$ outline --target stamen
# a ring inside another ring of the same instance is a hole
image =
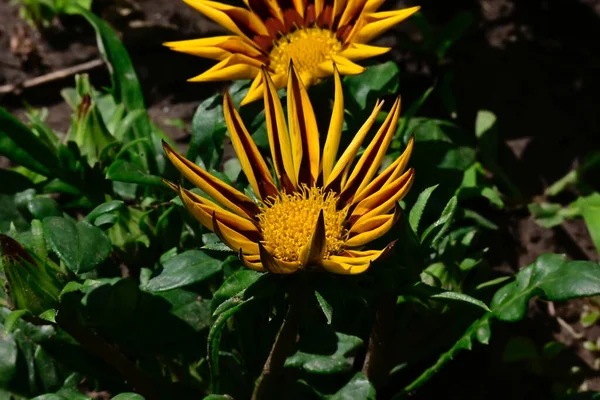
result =
[[[347,231],[344,227],[348,209],[336,210],[337,195],[332,192],[324,193],[322,188],[308,188],[304,186],[301,191],[290,194],[281,194],[275,198],[270,198],[261,209],[258,218],[264,241],[263,245],[275,258],[286,261],[297,261],[303,248],[308,244],[313,234],[320,211],[323,210],[326,238],[326,251],[325,258],[339,253],[342,249],[343,244],[347,238]]]
[[[291,59],[299,73],[306,71],[316,74],[318,72],[318,65],[326,61],[331,60],[331,56],[336,54],[342,51],[343,46],[337,39],[335,33],[329,30],[317,28],[299,28],[292,33],[282,36],[274,45],[269,56],[270,62],[270,67],[278,74],[286,74]]]

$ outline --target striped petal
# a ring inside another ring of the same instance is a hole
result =
[[[338,274],[351,275],[359,274],[366,271],[371,265],[379,260],[387,257],[394,247],[396,243],[396,240],[388,245],[382,250],[368,250],[364,251],[350,250],[346,250],[340,255],[336,256],[332,256],[327,260],[323,261],[322,265],[327,271]]]
[[[263,85],[264,91],[264,95],[265,115],[270,148],[273,161],[278,180],[282,189],[289,193],[293,191],[297,188],[297,184],[289,135],[281,102],[277,94],[277,90],[271,78],[264,68],[262,71],[263,81],[268,83]]]
[[[257,205],[248,197],[236,189],[224,183],[173,150],[167,143],[163,141],[163,147],[167,156],[173,164],[187,179],[220,204],[232,211],[241,216],[246,216],[253,220],[260,211]]]
[[[364,17],[364,21],[361,28],[354,37],[354,41],[358,43],[366,43],[385,32],[395,25],[401,22],[419,10],[421,8],[417,6],[400,10],[388,11],[366,14]]]
[[[354,23],[360,16],[362,12],[366,2],[366,0],[349,0],[339,21],[338,26],[342,27],[346,25]]]
[[[349,60],[355,61],[379,56],[386,53],[392,49],[389,47],[385,47],[373,46],[364,44],[356,43],[350,43],[343,51],[339,53],[339,56],[344,57]]]
[[[335,95],[331,119],[323,151],[322,162],[322,172],[323,182],[327,182],[334,165],[337,156],[344,120],[344,107],[343,90],[339,71],[334,67]]]
[[[258,245],[261,263],[264,268],[273,273],[282,274],[289,274],[297,272],[302,267],[301,263],[297,261],[291,262],[279,260],[273,257],[259,241]]]
[[[356,194],[366,187],[376,173],[388,148],[396,128],[400,110],[400,98],[397,99],[381,127],[357,163],[349,177],[340,194],[339,204],[347,204],[353,197]]]
[[[212,215],[212,225],[213,231],[225,245],[237,252],[244,254],[255,254],[259,251],[257,242],[248,240],[245,236],[223,224],[221,224],[214,213]]]
[[[299,258],[302,266],[315,265],[319,263],[325,255],[326,249],[326,234],[323,210],[320,210],[318,218],[315,227],[315,229],[307,245],[302,250]]]
[[[314,186],[319,173],[320,151],[319,135],[314,112],[305,88],[292,64],[294,63],[290,63],[287,94],[287,106],[291,143],[295,173],[298,179],[298,184],[305,184],[310,187]]]
[[[363,141],[373,124],[383,105],[383,101],[376,103],[376,104],[371,114],[356,134],[353,139],[335,165],[327,181],[323,181],[327,190],[332,190],[338,193],[340,192],[342,179],[344,172],[349,169],[355,157],[358,152]]]
[[[349,248],[354,247],[361,247],[379,238],[388,232],[395,224],[399,219],[401,211],[400,207],[396,203],[393,214],[378,215],[371,217],[362,219],[356,222],[349,230],[349,237],[344,245]]]
[[[246,9],[232,6],[218,2],[203,0],[183,0],[188,4],[196,9],[209,18],[234,33],[251,40],[256,34],[261,35],[268,35],[268,30],[257,15]]]
[[[255,77],[259,74],[262,63],[260,60],[241,54],[232,54],[232,55],[223,60],[205,72],[195,77],[187,80],[191,82],[205,82],[226,80],[247,79],[251,79]]]
[[[256,77],[253,81],[244,99],[240,103],[240,107],[250,103],[261,99],[264,93],[264,82],[262,74],[258,73]],[[270,76],[276,89],[281,89],[279,88],[285,87],[287,79],[287,74],[270,74]]]
[[[197,39],[169,42],[163,44],[172,50],[188,54],[202,57],[221,61],[234,54],[241,54],[253,58],[262,58],[264,63],[268,63],[268,59],[258,48],[244,40],[238,36],[219,36]]]
[[[235,108],[230,94],[227,91],[224,97],[224,115],[226,123],[234,149],[239,159],[243,170],[251,186],[256,194],[262,200],[270,196],[275,196],[278,192],[270,172],[267,165],[243,123],[239,114]]]
[[[360,74],[366,70],[365,68],[353,62],[347,58],[340,55],[341,53],[337,55],[331,55],[331,59],[333,63],[330,61],[326,61],[321,63],[317,66],[320,72],[320,76],[329,76],[334,74],[333,62],[335,64],[340,74],[345,75],[353,75]]]
[[[254,270],[258,272],[267,272],[267,271],[263,266],[260,260],[260,255],[241,255],[240,257],[244,266],[247,268]]]
[[[403,198],[409,190],[414,180],[414,170],[411,168],[401,176],[381,189],[358,203],[352,212],[349,218],[350,223],[357,223],[363,219],[367,219],[373,216],[382,214],[387,212],[395,206],[397,202]]]
[[[411,136],[406,148],[400,156],[362,190],[358,192],[353,198],[353,203],[357,203],[363,199],[378,191],[383,187],[398,178],[404,171],[411,156],[414,145],[414,136]]]

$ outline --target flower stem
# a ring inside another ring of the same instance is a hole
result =
[[[275,392],[278,385],[279,379],[282,375],[285,361],[290,353],[293,349],[297,339],[300,316],[306,299],[306,290],[303,283],[299,283],[300,286],[293,288],[289,293],[289,307],[264,366],[261,374],[257,380],[255,386],[252,396],[252,400],[264,400],[276,398]]]
[[[368,348],[363,365],[362,371],[373,384],[376,388],[381,384],[387,373],[389,368],[388,346],[392,333],[396,301],[396,297],[392,294],[385,294],[378,302],[375,319],[370,336]]]

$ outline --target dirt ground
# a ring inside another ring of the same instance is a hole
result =
[[[424,0],[418,1],[387,1],[384,7],[421,5],[423,14],[435,27],[442,27],[461,11],[472,11],[475,21],[467,35],[453,47],[443,65],[437,68],[428,57],[398,49],[393,54],[402,67],[401,90],[404,104],[409,104],[446,71],[455,71],[452,86],[456,99],[456,121],[472,133],[476,114],[481,109],[491,110],[497,115],[501,134],[512,158],[507,167],[526,200],[494,215],[493,219],[502,227],[493,239],[489,255],[496,268],[515,270],[529,264],[544,252],[566,253],[570,258],[599,260],[582,221],[569,222],[555,229],[542,229],[534,223],[525,207],[526,203],[541,196],[545,188],[581,162],[581,157],[593,149],[600,149],[600,72],[600,0]],[[172,137],[183,145],[188,140],[191,118],[199,102],[222,86],[187,84],[186,79],[202,72],[212,64],[202,59],[170,52],[160,44],[165,41],[192,38],[219,32],[220,28],[179,0],[94,0],[94,9],[121,33],[140,78],[152,119]],[[45,31],[43,37],[17,17],[17,7],[4,0],[0,4],[0,105],[24,119],[24,104],[49,109],[47,124],[64,133],[70,125],[70,111],[60,98],[59,89],[73,85],[72,77],[26,89],[3,92],[3,85],[20,84],[38,76],[99,58],[93,31],[78,18],[64,18]],[[586,301],[557,306],[540,303],[532,307],[533,318],[516,329],[524,332],[542,323],[545,339],[558,338],[569,346],[572,356],[582,361],[589,369],[585,383],[589,389],[600,390],[595,356],[582,347],[586,338],[596,341],[600,330],[586,330],[583,338],[579,337],[578,314]],[[522,389],[528,385],[548,385],[548,378],[534,375],[518,376],[501,370],[499,387],[505,398],[547,398]],[[467,398],[449,396],[456,385],[452,372],[444,372],[418,398],[431,398],[444,385],[445,398]],[[392,44],[401,36],[418,42],[420,33],[409,21],[382,40]],[[453,370],[472,367],[473,362],[485,363],[493,350],[477,351],[461,357]],[[440,98],[431,98],[421,113],[432,117],[449,118]],[[108,84],[107,72],[101,67],[89,70],[93,82],[97,87]],[[484,394],[491,377],[478,376],[480,369],[470,372]],[[178,127],[172,120],[183,120],[185,128]],[[568,200],[574,195],[566,193],[563,200]]]

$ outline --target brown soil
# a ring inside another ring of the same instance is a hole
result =
[[[544,252],[562,252],[574,259],[599,260],[582,221],[573,221],[551,230],[539,228],[528,214],[525,205],[543,194],[544,188],[580,163],[583,155],[600,148],[600,103],[597,96],[600,91],[600,0],[595,0],[421,0],[422,12],[434,26],[442,27],[460,11],[472,11],[475,21],[467,35],[452,48],[441,68],[427,56],[398,50],[393,54],[402,67],[401,90],[405,104],[409,104],[446,71],[455,71],[452,86],[456,99],[456,120],[472,132],[476,113],[482,109],[491,110],[497,115],[509,162],[504,162],[509,174],[516,181],[525,200],[492,218],[503,228],[492,239],[490,258],[497,268],[515,270],[529,264]],[[151,117],[175,140],[184,143],[188,140],[192,115],[199,102],[221,86],[188,84],[185,80],[207,69],[211,62],[167,51],[161,44],[165,41],[192,38],[221,31],[218,27],[178,0],[94,0],[95,11],[108,20],[120,32],[132,58],[144,90]],[[18,84],[37,76],[98,58],[93,31],[77,18],[65,18],[56,22],[41,35],[20,20],[15,6],[3,0],[0,4],[0,84]],[[516,328],[525,335],[529,329],[543,330],[544,339],[558,338],[569,346],[573,356],[587,366],[586,386],[600,391],[600,385],[593,354],[581,347],[586,338],[595,341],[600,333],[600,328],[581,329],[577,319],[585,302],[573,302],[548,312],[545,304],[532,309],[534,319]],[[71,110],[61,101],[59,90],[74,84],[71,77],[33,88],[0,95],[0,105],[24,119],[24,104],[49,108],[48,125],[63,133],[69,128]],[[438,385],[449,385],[443,391],[446,395],[455,389],[461,396],[448,398],[489,398],[491,391],[484,386],[495,380],[481,376],[481,397],[470,397],[457,386],[466,378],[454,379],[458,369],[494,356],[491,349],[460,358],[454,373],[445,371],[425,393],[441,393]],[[514,384],[515,393],[500,391],[510,398],[541,398],[521,388],[541,382],[505,375],[498,385]],[[450,118],[440,98],[431,98],[421,114],[435,117]],[[382,41],[393,44],[397,36],[419,40],[419,32],[408,22]],[[93,82],[98,87],[108,84],[108,76],[101,67],[89,71]],[[558,316],[577,332],[584,332],[583,338],[575,337],[559,323]],[[386,7],[412,5],[415,1],[386,2]],[[185,123],[184,130],[169,121],[178,119]],[[561,200],[568,202],[574,196],[568,192]],[[434,398],[424,394],[418,398]]]

